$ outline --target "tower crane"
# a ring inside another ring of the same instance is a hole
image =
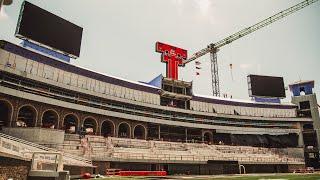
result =
[[[233,34],[215,43],[211,43],[205,48],[195,53],[189,58],[183,61],[182,64],[186,64],[197,59],[198,58],[207,54],[208,53],[210,53],[211,67],[212,83],[212,87],[213,95],[216,96],[220,96],[219,78],[218,71],[217,53],[219,49],[220,48],[234,41],[243,37],[264,27],[289,15],[297,11],[318,1],[319,0],[306,0],[293,6],[278,13],[259,22],[249,27],[245,28],[240,31]]]

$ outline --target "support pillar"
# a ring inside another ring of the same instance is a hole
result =
[[[188,130],[189,129],[185,128],[185,141],[187,144],[188,140],[188,132],[187,134]]]
[[[302,134],[303,128],[303,127],[299,122],[299,128],[300,130],[298,136],[298,147],[304,147],[303,132]]]
[[[45,110],[45,109],[44,105],[40,105],[42,104],[39,105],[34,107],[38,109],[38,113],[36,117],[34,118],[36,118],[35,121],[34,127],[42,127],[42,118],[43,118],[42,116]]]
[[[101,130],[102,126],[103,118],[99,116],[100,117],[96,117],[97,122],[95,123],[97,123],[96,126],[96,130],[95,135],[100,136],[101,136]]]
[[[159,124],[158,126],[158,138],[160,141],[161,137],[161,129]]]
[[[19,112],[18,106],[19,108],[19,103],[16,99],[15,102],[12,108],[12,112],[11,119],[9,126],[10,127],[14,127],[18,126],[16,124],[16,122],[18,118],[18,112],[19,114],[18,110]]]

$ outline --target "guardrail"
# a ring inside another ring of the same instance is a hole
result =
[[[1,133],[0,132],[0,137],[6,139],[16,142],[26,145],[30,146],[31,147],[36,148],[40,150],[54,152],[59,152],[58,150],[54,149],[39,145],[39,144],[34,143],[24,140],[11,136]],[[69,158],[73,160],[79,161],[85,164],[92,166],[92,161],[88,159],[77,156],[72,155],[67,153],[63,153],[63,156]],[[20,154],[19,156],[21,156]],[[22,157],[24,157],[23,155]]]
[[[123,159],[142,160],[157,160],[180,161],[196,161],[221,160],[235,161],[251,163],[253,162],[264,163],[304,163],[304,159],[291,157],[274,148],[249,147],[245,146],[210,145],[205,144],[185,143],[168,142],[158,141],[150,141],[134,139],[128,139],[112,137],[104,138],[93,136],[88,136],[90,146],[90,153],[91,157],[100,159],[107,158]],[[66,152],[77,151],[81,151],[81,148],[76,150],[65,148]],[[94,145],[95,141],[102,142],[106,145]],[[60,144],[60,148],[64,146],[69,146],[69,144]],[[82,147],[80,144],[76,145],[72,146]],[[185,150],[181,150],[182,147]],[[98,149],[103,148],[105,149]]]
[[[291,157],[285,154],[280,150],[273,148],[250,147],[244,146],[211,145],[202,144],[186,143],[165,142],[159,141],[149,141],[133,139],[127,139],[110,137],[106,140],[114,145],[109,147],[111,151],[108,152],[109,156],[121,159],[136,159],[149,160],[147,159],[156,160],[179,160],[196,161],[219,160],[225,160],[245,162],[276,163],[303,163],[305,159],[299,158]],[[97,157],[101,157],[101,153],[92,153],[92,155]],[[177,154],[180,153],[189,153],[188,155],[184,154]],[[141,152],[137,152],[137,149],[141,150]],[[179,150],[183,147],[183,151]],[[206,149],[209,151],[202,151]]]
[[[162,154],[160,155],[155,153],[153,154],[146,154],[148,153],[141,154],[130,152],[131,153],[125,152],[114,152],[113,156],[114,158],[125,159],[146,160],[155,160],[176,161],[201,161],[205,162],[209,160],[230,161],[248,162],[269,163],[304,163],[303,159],[295,158],[288,158],[268,157],[264,158],[258,157],[247,157],[223,156],[215,156],[189,155],[180,155],[166,154]]]

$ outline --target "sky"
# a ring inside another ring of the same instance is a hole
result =
[[[302,0],[170,0],[94,0],[87,1],[73,0],[30,0],[28,1],[84,28],[83,33],[80,57],[70,63],[96,71],[130,80],[147,82],[160,74],[165,74],[166,65],[161,62],[159,53],[155,52],[155,43],[158,41],[176,46],[187,50],[190,55],[204,48],[209,44],[217,42],[232,34],[256,23],[302,1]],[[248,95],[247,74],[253,74],[279,76],[284,77],[285,85],[301,80],[315,80],[315,91],[320,97],[320,42],[320,1],[305,8],[268,26],[221,48],[218,54],[220,85],[221,93],[226,93],[237,99],[250,99]],[[209,55],[199,58],[202,70],[196,70],[194,61],[179,69],[179,78],[186,81],[193,81],[193,93],[204,95],[212,95],[210,63]],[[22,41],[14,37],[15,30],[22,0],[14,0],[12,5],[3,7],[0,16],[0,38],[18,44]],[[290,101],[291,93],[287,91],[287,98],[283,101]],[[201,73],[197,77],[196,72]]]

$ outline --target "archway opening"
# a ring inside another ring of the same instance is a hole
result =
[[[213,137],[212,133],[206,132],[204,134],[204,142],[210,144],[213,142]]]
[[[11,116],[12,112],[12,108],[9,103],[8,103],[5,101],[0,101],[0,130],[2,126],[3,127],[9,127],[10,125]]]
[[[24,106],[19,110],[18,114],[18,118],[16,123],[17,127],[33,127],[35,126],[36,118],[36,111],[33,107],[29,106]]]
[[[64,124],[63,124],[65,132],[71,134],[75,134],[77,132],[78,128],[78,120],[76,116],[72,114],[68,114],[70,115],[65,116],[64,120]]]
[[[114,135],[114,126],[112,122],[111,121],[107,121],[107,120],[103,122],[101,128],[101,135],[105,137],[109,137],[109,136],[113,137]]]
[[[42,128],[44,128],[57,129],[58,127],[58,115],[55,111],[51,110],[50,110],[43,112],[42,121]]]
[[[141,139],[145,139],[145,128],[141,125],[137,125],[134,129],[134,138]]]
[[[95,135],[97,126],[96,121],[92,118],[86,118],[83,123],[83,126],[85,131],[87,135]]]
[[[130,128],[128,124],[126,123],[121,123],[119,126],[118,133],[118,137],[123,138],[130,138]]]

